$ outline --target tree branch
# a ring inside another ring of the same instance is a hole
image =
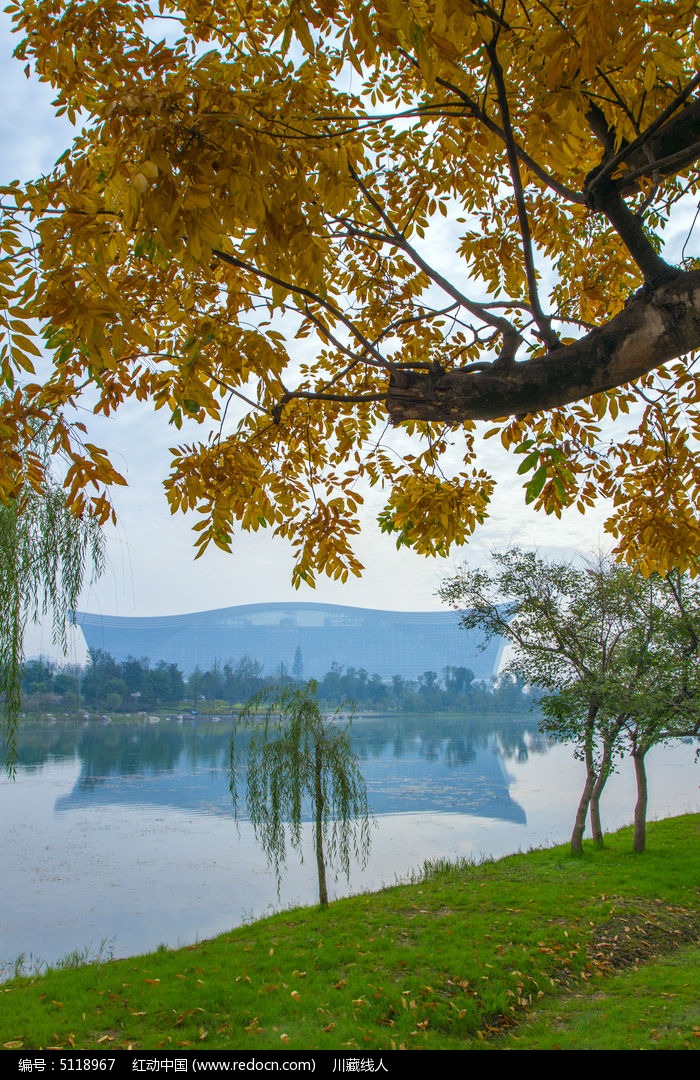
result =
[[[641,271],[648,286],[655,287],[678,273],[660,256],[652,245],[645,231],[642,219],[630,209],[622,196],[609,181],[596,189],[592,209],[604,213],[622,240],[633,259]]]
[[[483,322],[492,326],[502,334],[505,342],[514,353],[522,338],[513,325],[506,319],[491,314],[487,307],[470,300],[447,279],[427,262],[396,227],[378,201],[371,193],[354,169],[350,167],[351,175],[369,203],[384,223],[387,229],[385,242],[403,250],[426,275],[448,295]],[[343,222],[346,228],[361,231],[361,228],[351,223]],[[381,234],[377,234],[375,239],[382,239]]]
[[[558,348],[560,343],[551,326],[551,321],[545,314],[541,307],[538,290],[531,233],[523,186],[519,166],[504,75],[497,53],[496,44],[492,42],[486,46],[491,62],[491,69],[495,83],[504,131],[504,137],[520,230],[529,298],[533,314],[539,330],[539,337],[547,345],[550,350]]]
[[[524,165],[548,187],[565,200],[579,204],[585,204],[585,199],[583,195],[558,181],[531,157],[531,156],[519,143],[515,142],[515,148],[518,156]],[[438,75],[435,79],[436,84],[457,95],[462,103],[462,111],[465,105],[468,115],[482,123],[485,127],[500,138],[505,141],[504,130],[488,114],[488,113],[461,88]],[[406,53],[402,52],[406,59],[416,67],[418,67],[417,61]]]
[[[655,171],[674,173],[700,156],[700,99],[695,99],[674,117],[674,113],[700,83],[699,72],[638,138],[623,146],[617,154],[609,156],[587,179],[586,186],[589,198],[598,186],[607,182],[619,165],[626,163],[629,171],[611,182],[622,191],[630,192],[636,189],[633,182],[643,175],[650,175]]]
[[[392,374],[387,398],[387,408],[393,424],[408,420],[434,421],[457,424],[470,420],[491,420],[559,407],[631,382],[668,361],[700,348],[700,270],[678,274],[654,290],[640,290],[617,316],[572,344],[545,355],[505,367],[494,363],[488,372],[459,370],[428,375],[403,371]]]
[[[307,288],[279,278],[262,269],[235,256],[217,249],[212,250],[213,255],[225,262],[244,270],[261,279],[280,286],[292,294],[303,297],[308,301],[317,304],[345,326],[360,344],[367,353],[366,363],[374,363],[382,368],[390,370],[392,366],[342,311],[323,298]],[[327,331],[323,331],[329,336]]]

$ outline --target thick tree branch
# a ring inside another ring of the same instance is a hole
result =
[[[622,312],[574,343],[543,356],[505,367],[495,364],[486,372],[461,369],[429,375],[401,371],[391,377],[386,408],[393,423],[409,420],[435,421],[456,424],[469,420],[490,420],[564,406],[581,399],[629,383],[668,361],[700,348],[700,270],[677,275],[654,290],[642,290],[632,298]]]
[[[624,175],[617,183],[621,190],[630,192],[636,189],[636,181],[643,177],[654,177],[669,175],[674,175],[700,157],[700,138],[694,143],[683,147],[679,150],[665,157],[654,160],[651,166],[647,163]]]
[[[644,177],[652,178],[656,183],[661,175],[674,174],[700,157],[700,99],[695,99],[679,113],[671,115],[685,99],[698,82],[697,75],[668,108],[633,142],[624,145],[618,153],[614,153],[615,131],[609,127],[603,112],[593,103],[588,111],[588,121],[594,133],[607,150],[602,163],[588,174],[584,187],[587,203],[592,210],[605,214],[631,254],[649,286],[656,287],[676,273],[658,254],[645,232],[642,213],[636,213],[626,204],[624,196],[637,190],[638,182]],[[622,176],[616,176],[623,164],[626,169]]]
[[[633,212],[612,184],[608,183],[597,188],[593,208],[605,214],[644,276],[646,284],[653,288],[672,277],[677,273],[656,251],[645,232],[642,218]]]
[[[636,181],[642,176],[674,174],[700,157],[700,99],[696,98],[674,115],[671,115],[700,83],[699,73],[690,82],[669,107],[632,143],[625,144],[617,154],[608,156],[604,162],[588,176],[586,183],[586,191],[590,202],[599,186],[610,184],[620,192],[628,194],[637,189]],[[589,118],[596,133],[601,137],[600,124],[592,111]],[[627,171],[612,181],[613,174],[624,163]]]

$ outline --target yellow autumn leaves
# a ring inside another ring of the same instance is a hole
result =
[[[423,554],[443,554],[485,520],[494,483],[476,460],[472,425],[462,426],[463,460],[457,462],[439,425],[409,425],[395,452],[384,448],[385,398],[391,377],[492,363],[509,331],[522,338],[518,363],[548,350],[540,308],[563,344],[612,318],[642,281],[637,265],[606,217],[589,211],[583,192],[589,172],[668,109],[695,73],[700,19],[690,0],[533,2],[509,0],[499,8],[462,0],[296,0],[287,4],[222,0],[146,3],[35,0],[8,7],[19,33],[17,56],[53,87],[57,106],[82,128],[51,173],[32,184],[2,187],[0,286],[0,498],[10,498],[23,468],[39,486],[41,467],[25,456],[34,431],[45,428],[65,460],[70,506],[107,519],[109,486],[123,481],[104,450],[86,441],[75,421],[84,393],[108,416],[131,397],[151,401],[177,429],[194,420],[203,436],[173,449],[173,468],[165,486],[172,509],[197,513],[197,552],[211,543],[229,551],[235,530],[270,527],[293,544],[296,584],[323,572],[341,580],[362,570],[352,550],[364,482],[387,491],[379,526]],[[492,430],[511,451],[529,503],[555,515],[571,504],[584,511],[601,494],[613,502],[609,528],[623,556],[646,566],[693,565],[697,552],[697,385],[684,361],[668,373],[545,415],[503,418]],[[688,169],[678,177],[650,177],[629,202],[657,239],[682,195],[697,193],[697,175]],[[50,362],[49,376],[31,382],[40,353]],[[504,74],[501,95],[494,79],[494,54]],[[590,122],[594,111],[607,131],[603,141]],[[617,423],[608,449],[604,424]]]

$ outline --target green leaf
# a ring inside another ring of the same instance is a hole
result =
[[[537,470],[529,483],[526,487],[526,495],[525,500],[526,504],[533,502],[540,494],[543,488],[547,478],[547,470],[546,466],[542,465]]]
[[[523,474],[527,472],[536,465],[540,457],[540,450],[535,450],[526,457],[519,467],[517,471],[519,475]]]

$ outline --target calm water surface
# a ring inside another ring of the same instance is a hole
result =
[[[74,950],[123,956],[202,939],[279,908],[316,901],[312,853],[303,864],[291,853],[280,896],[243,812],[238,828],[233,818],[228,783],[229,725],[199,720],[195,722],[25,725],[21,732],[16,781],[0,780],[3,843],[0,848],[0,880],[4,894],[0,949],[0,968],[6,971],[20,953],[37,963],[55,963]],[[433,858],[496,856],[568,839],[584,773],[568,747],[552,743],[539,734],[533,717],[501,719],[392,717],[354,721],[352,742],[361,760],[371,807],[378,821],[368,867],[336,882],[335,895],[396,883]],[[697,811],[700,768],[694,764],[694,745],[678,743],[649,754],[650,818]],[[630,822],[634,803],[633,773],[626,763],[609,783],[603,801],[604,826],[611,829]]]

